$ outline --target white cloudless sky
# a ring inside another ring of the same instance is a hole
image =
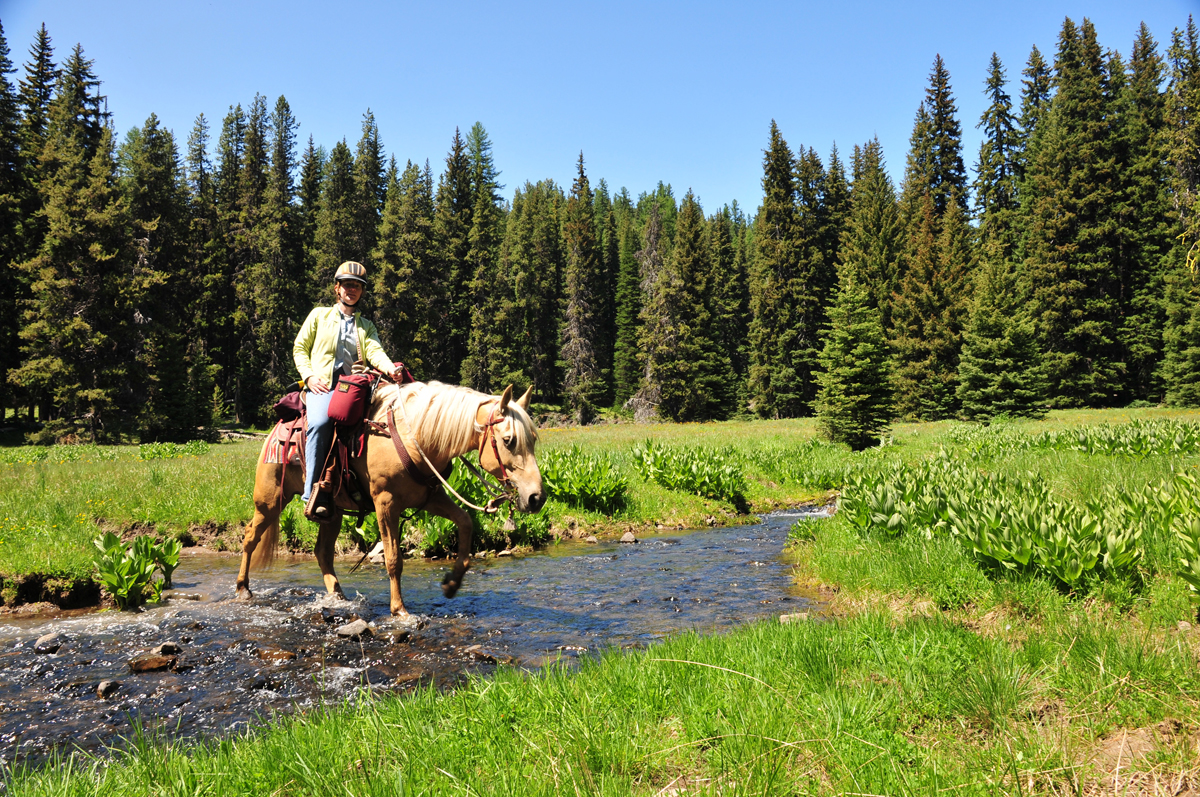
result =
[[[78,42],[93,63],[120,135],[155,113],[183,148],[198,113],[206,114],[215,141],[228,108],[264,93],[270,106],[284,94],[301,125],[299,138],[327,148],[343,138],[354,147],[367,108],[375,114],[386,154],[441,169],[455,129],[482,122],[490,136],[506,196],[525,181],[551,178],[568,189],[581,150],[593,185],[604,177],[612,191],[625,186],[635,195],[666,181],[680,198],[690,187],[709,213],[734,199],[751,213],[761,201],[762,158],[772,118],[792,148],[813,147],[826,159],[835,141],[845,162],[854,145],[878,135],[892,175],[899,183],[912,125],[935,55],[941,53],[950,73],[964,133],[964,159],[970,168],[977,159],[984,79],[993,50],[1005,65],[1014,102],[1019,102],[1021,71],[1034,44],[1052,63],[1063,18],[1092,19],[1103,47],[1128,55],[1140,23],[1145,21],[1164,55],[1174,28],[1183,28],[1200,4],[1194,0],[1068,2],[1025,0],[1005,2],[605,2],[324,3],[232,0],[0,0],[0,17],[19,79],[38,25],[45,23],[60,63]]]

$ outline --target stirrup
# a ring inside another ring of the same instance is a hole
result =
[[[310,521],[319,522],[326,520],[332,515],[333,501],[327,492],[328,485],[320,483],[314,486],[309,499],[305,506],[303,514]]]

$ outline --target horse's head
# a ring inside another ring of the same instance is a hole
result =
[[[480,465],[500,481],[507,479],[516,493],[518,509],[524,512],[537,512],[545,504],[546,494],[534,453],[537,436],[534,424],[528,413],[528,409],[532,386],[516,401],[512,400],[511,384],[497,400],[497,404],[483,406],[489,410],[488,424],[481,447]]]

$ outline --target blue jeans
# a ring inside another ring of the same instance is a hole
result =
[[[308,502],[318,472],[327,457],[332,439],[334,425],[328,416],[328,409],[333,395],[333,391],[321,394],[309,391],[306,398],[307,413],[306,472],[305,488],[301,501]]]

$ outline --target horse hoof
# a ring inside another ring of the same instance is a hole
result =
[[[459,588],[459,583],[447,577],[442,584],[443,593],[446,598],[454,598]]]
[[[243,588],[238,590],[236,595],[235,600],[239,602],[248,602],[253,599],[253,595],[249,588]]]

